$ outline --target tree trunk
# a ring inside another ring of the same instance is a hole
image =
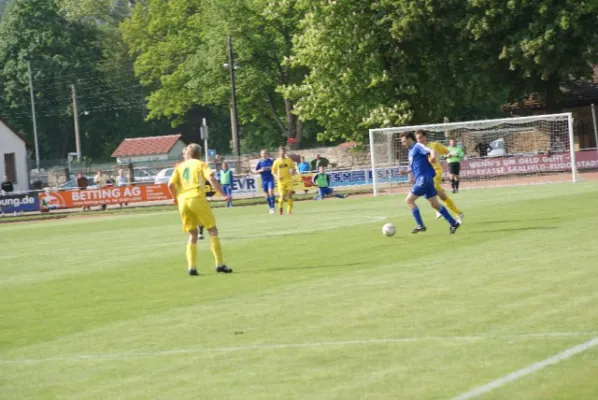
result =
[[[547,113],[559,113],[562,111],[562,107],[558,104],[561,96],[560,87],[560,80],[558,76],[552,75],[545,83],[545,99],[546,109]]]
[[[288,147],[294,150],[299,149],[301,139],[298,127],[299,123],[298,117],[293,112],[294,106],[294,102],[289,99],[285,99],[285,105],[287,120],[287,139],[294,139],[294,142],[288,143]]]

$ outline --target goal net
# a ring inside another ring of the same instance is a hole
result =
[[[401,143],[400,134],[404,132],[415,132],[420,130],[426,133],[429,142],[439,142],[448,147],[451,138],[463,149],[464,157],[460,166],[460,188],[485,187],[560,182],[571,180],[578,181],[573,134],[573,121],[571,113],[535,116],[461,122],[374,129],[369,130],[371,164],[374,195],[401,191],[410,186],[410,177],[400,175],[399,171],[408,167],[408,151]],[[449,177],[446,160],[440,161],[444,168],[443,181],[447,181]]]

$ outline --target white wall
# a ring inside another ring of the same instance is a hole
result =
[[[5,124],[0,121],[0,179],[2,181],[5,174],[4,154],[9,153],[15,153],[15,158],[17,181],[15,184],[15,191],[29,191],[29,183],[27,165],[27,154],[25,142],[8,128]]]
[[[182,141],[178,140],[169,153],[169,159],[176,159],[181,157],[182,153],[182,152],[186,146]]]

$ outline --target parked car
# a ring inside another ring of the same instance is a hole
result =
[[[155,177],[154,182],[156,184],[161,184],[168,183],[169,180],[173,173],[174,169],[173,167],[169,167],[171,168],[166,168],[159,171]]]
[[[73,190],[78,188],[77,183],[77,179],[75,178],[61,185],[58,189],[61,190]],[[89,184],[88,188],[90,189],[97,188],[97,187],[98,186],[93,184],[94,180],[94,176],[87,176],[88,184]]]
[[[134,167],[134,181],[137,183],[149,183],[154,182],[158,173],[157,169],[152,168],[142,167]]]

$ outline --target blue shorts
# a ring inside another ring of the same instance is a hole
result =
[[[326,196],[331,195],[333,191],[333,189],[329,187],[320,187],[318,188],[320,197],[323,198]]]
[[[434,177],[419,177],[416,181],[414,185],[411,190],[411,193],[419,197],[423,196],[427,199],[436,196],[437,192],[434,186]]]
[[[262,182],[262,188],[265,193],[266,193],[271,190],[274,190],[275,184],[274,180],[265,180],[263,181]]]
[[[224,192],[227,196],[231,196],[232,194],[232,185],[228,184],[225,184],[221,185]]]

